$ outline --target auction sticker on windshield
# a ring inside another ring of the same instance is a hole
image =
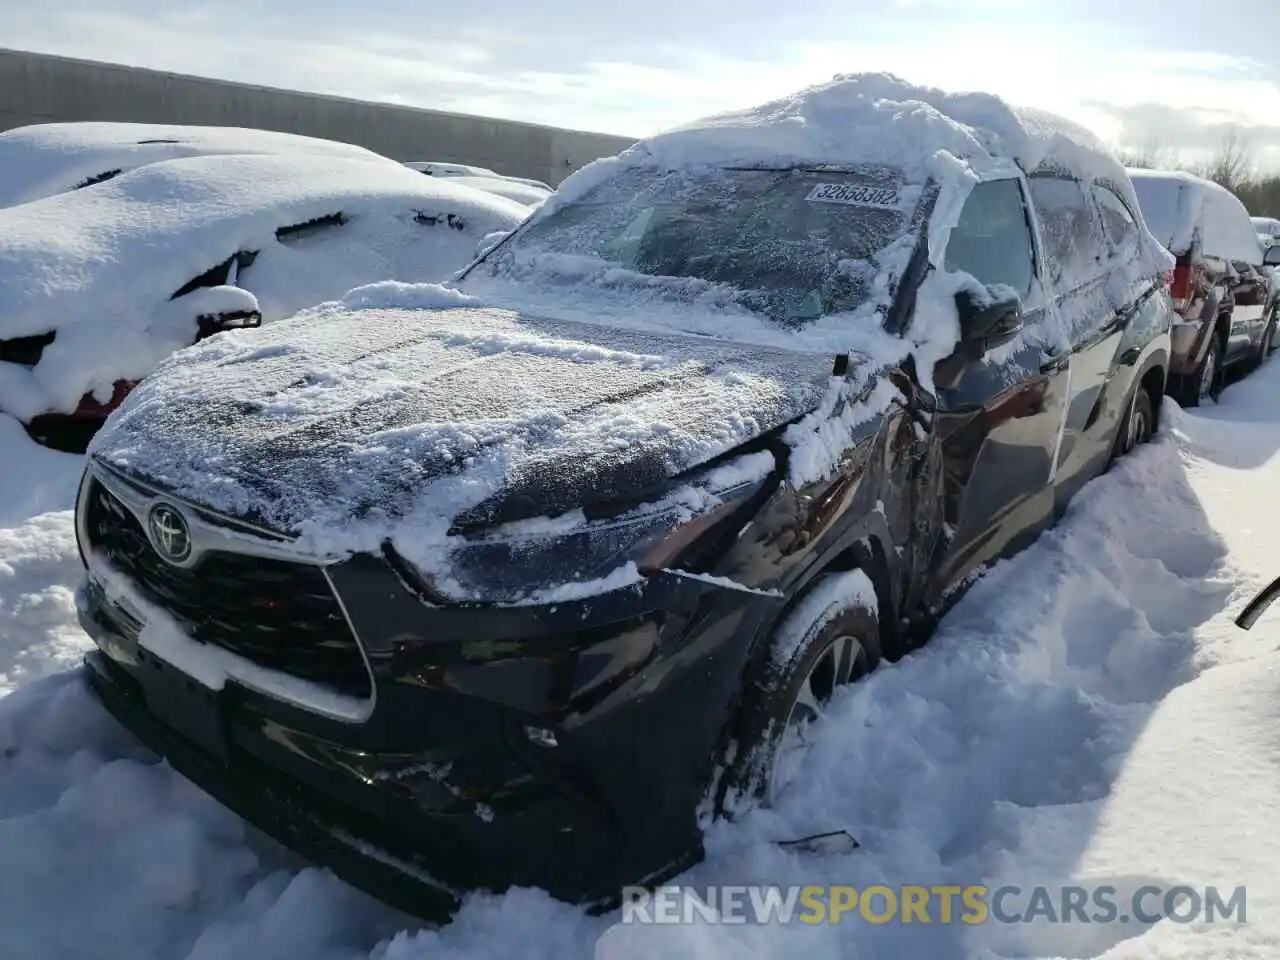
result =
[[[818,183],[805,198],[810,202],[835,203],[855,206],[872,207],[887,209],[899,209],[899,195],[896,189],[849,184]]]

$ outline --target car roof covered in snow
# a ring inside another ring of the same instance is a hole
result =
[[[292,134],[244,128],[189,125],[164,125],[115,122],[73,122],[30,125],[0,132],[0,207],[23,203],[97,182],[150,163],[196,155],[299,153],[372,160],[380,155],[352,144]]]
[[[887,167],[901,172],[907,182],[923,183],[928,177],[943,177],[956,160],[980,174],[1006,160],[1030,172],[1045,165],[1066,169],[1086,180],[1105,179],[1124,185],[1124,169],[1102,142],[1085,128],[1050,113],[1011,106],[996,96],[983,93],[955,93],[914,85],[886,73],[848,74],[752,108],[711,116],[645,139],[615,157],[597,161],[570,176],[558,189],[563,202],[578,197],[620,167],[649,166],[670,169],[695,166],[814,166]]]
[[[1155,235],[1174,254],[1180,255],[1188,251],[1198,234],[1203,255],[1258,265],[1262,264],[1262,249],[1254,226],[1243,203],[1231,192],[1218,184],[1189,172],[1130,168],[1128,173],[1141,203],[1144,217]]]
[[[972,92],[953,93],[913,84],[885,73],[838,74],[835,79],[751,108],[707,117],[639,142],[617,156],[598,160],[568,177],[534,217],[548,216],[624,171],[643,166],[662,171],[697,168],[762,167],[836,167],[889,170],[908,188],[932,182],[940,187],[930,234],[950,227],[973,183],[990,176],[1008,175],[1014,166],[1029,174],[1048,171],[1111,186],[1135,213],[1140,206],[1122,164],[1097,136],[1071,120],[1040,110],[1014,106],[992,94]],[[1136,260],[1129,267],[1135,274],[1154,275],[1170,268],[1168,254],[1148,231],[1143,230]],[[920,192],[907,189],[899,195],[905,200]],[[931,240],[931,257],[939,252]]]

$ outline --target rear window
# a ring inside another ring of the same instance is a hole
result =
[[[1142,215],[1150,231],[1158,241],[1176,255],[1186,253],[1191,240],[1192,224],[1183,224],[1185,202],[1184,195],[1187,187],[1183,182],[1172,179],[1135,177],[1132,181],[1137,195]]]

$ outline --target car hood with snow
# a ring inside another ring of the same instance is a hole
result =
[[[107,181],[123,173],[151,163],[193,156],[295,154],[369,160],[380,159],[378,154],[352,144],[280,132],[230,127],[103,122],[68,122],[24,126],[0,133],[0,207],[12,206]]]
[[[294,154],[192,157],[149,164],[90,188],[0,210],[0,346],[25,338],[52,339],[27,363],[0,363],[0,410],[25,420],[42,413],[73,410],[87,392],[110,392],[114,383],[145,377],[164,356],[194,341],[198,316],[229,310],[258,311],[267,323],[377,280],[433,281],[447,278],[473,259],[484,236],[512,228],[528,214],[525,207],[492,195],[414,173],[391,160]]]
[[[90,453],[108,464],[194,503],[302,538],[319,553],[334,552],[327,538],[340,535],[344,548],[375,550],[388,538],[417,556],[455,533],[567,514],[597,504],[639,503],[638,497],[659,496],[670,481],[817,407],[830,379],[831,357],[666,333],[635,331],[469,306],[413,310],[361,307],[355,298],[350,306],[330,305],[262,330],[226,334],[175,355],[143,383],[95,440]],[[449,302],[451,290],[435,287],[439,303]]]

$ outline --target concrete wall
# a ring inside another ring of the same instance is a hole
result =
[[[94,120],[236,126],[274,130],[355,143],[397,160],[428,160],[466,163],[490,168],[505,174],[536,178],[556,185],[574,170],[599,157],[614,154],[634,142],[627,138],[479,117],[238,84],[116,65],[0,49],[0,130],[34,123]]]

